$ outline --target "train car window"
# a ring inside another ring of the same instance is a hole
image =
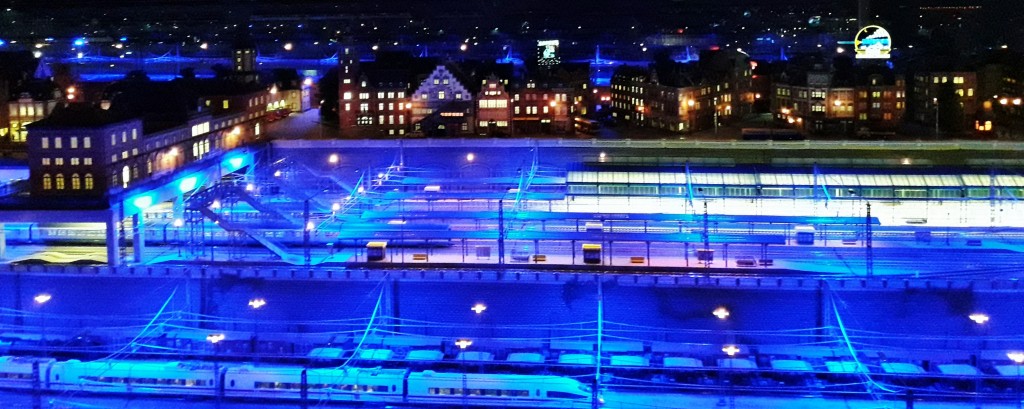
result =
[[[395,385],[392,385],[391,390],[392,392],[396,392],[397,388]]]
[[[582,399],[586,397],[584,396],[566,392],[556,391],[547,391],[547,398],[574,399]]]
[[[235,380],[231,380],[230,385],[232,387],[236,386],[235,385]]]
[[[60,375],[58,374],[55,375],[55,380],[58,381],[60,380]]]

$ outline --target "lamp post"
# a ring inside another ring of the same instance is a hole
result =
[[[717,134],[719,125],[718,122],[719,115],[717,102],[718,104],[718,99],[716,96],[713,100],[714,116],[713,114],[714,122],[714,133]]]
[[[52,295],[48,293],[41,293],[34,296],[33,300],[39,310],[41,325],[41,345],[44,351],[44,355],[46,355],[48,350],[46,338],[46,313],[42,309],[44,305],[52,299]]]
[[[214,359],[213,360],[215,374],[220,374],[219,367],[219,362],[217,358],[218,354],[218,343],[226,339],[225,334],[221,333],[211,334],[207,335],[206,339],[211,345],[213,352]],[[215,377],[213,386],[216,390],[220,390],[220,377],[219,375]],[[216,401],[219,405],[221,393],[216,393]]]
[[[728,356],[727,361],[728,363],[727,368],[729,372],[728,401],[728,405],[730,409],[735,408],[735,402],[733,392],[733,383],[732,378],[733,360],[734,356],[740,352],[740,349],[735,345],[729,344],[722,347],[722,352]],[[724,399],[719,401],[718,406],[726,406]]]
[[[178,256],[181,257],[182,255],[182,247],[180,239],[180,231],[184,224],[184,220],[180,218],[176,218],[173,222],[175,241],[176,246],[178,247]]]
[[[982,406],[981,395],[982,391],[981,388],[982,384],[981,379],[981,354],[985,344],[985,340],[983,336],[978,342],[977,347],[978,348],[975,365],[978,372],[975,377],[976,408],[980,409]],[[972,321],[983,331],[987,331],[987,326],[985,325],[990,319],[989,315],[982,313],[972,313],[967,317]]]
[[[311,246],[310,239],[311,233],[316,226],[310,219],[311,218],[310,209],[310,201],[317,196],[328,191],[326,188],[313,194],[304,199],[303,216],[303,236],[304,264],[308,267],[311,263]],[[331,155],[328,160],[332,165],[338,163],[337,155]]]
[[[266,300],[262,298],[253,298],[248,301],[248,305],[254,312],[254,328],[251,346],[251,351],[254,355],[255,359],[258,363],[258,358],[259,356],[258,351],[259,333],[258,335],[259,327],[259,315],[258,311],[267,304]]]
[[[934,99],[933,97],[933,102],[935,113],[935,136],[937,137],[939,134],[939,106],[937,97],[935,97]]]
[[[1015,363],[1016,375],[1016,387],[1015,387],[1017,395],[1016,400],[1018,409],[1022,409],[1021,388],[1021,365],[1024,364],[1024,352],[1008,352],[1007,355],[1008,358]]]
[[[460,355],[459,353],[462,369],[462,384],[461,393],[463,400],[463,406],[468,408],[468,388],[467,369],[465,366],[467,348],[473,344],[472,340],[466,339],[458,339],[455,343],[460,349]]]

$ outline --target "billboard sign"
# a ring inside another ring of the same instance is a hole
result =
[[[558,55],[559,40],[541,40],[537,42],[537,55],[538,65],[555,65],[560,63],[560,59]]]
[[[855,52],[858,59],[889,59],[892,48],[892,42],[891,37],[887,30],[879,26],[872,25],[863,27],[857,34],[854,41]]]

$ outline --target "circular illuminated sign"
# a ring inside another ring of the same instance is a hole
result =
[[[862,28],[857,34],[854,41],[855,47],[856,57],[864,59],[888,59],[892,48],[892,44],[891,37],[887,30],[879,26],[871,25]]]

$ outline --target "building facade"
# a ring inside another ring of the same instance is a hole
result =
[[[481,81],[481,89],[476,95],[477,113],[477,129],[479,134],[491,137],[512,136],[513,111],[511,95],[507,92],[505,82],[492,75]]]
[[[270,98],[267,90],[224,96],[203,97],[204,109],[190,116],[184,124],[147,133],[142,119],[119,119],[104,109],[84,104],[70,104],[49,117],[29,126],[28,142],[30,191],[34,197],[81,197],[102,198],[168,173],[180,167],[202,159],[212,152],[229,150],[262,138],[262,124]]]
[[[795,70],[781,76],[772,85],[772,111],[777,121],[783,125],[816,133],[826,133],[867,136],[873,133],[891,133],[898,129],[902,123],[906,107],[906,86],[903,77],[887,69],[874,67],[849,67],[845,70],[827,69],[820,66],[806,71]]]
[[[915,120],[923,124],[935,124],[937,132],[958,132],[967,128],[967,123],[972,123],[978,114],[979,102],[977,73],[973,71],[937,71],[935,72],[919,72],[914,75]],[[943,117],[949,118],[954,115],[958,117],[944,120]]]

